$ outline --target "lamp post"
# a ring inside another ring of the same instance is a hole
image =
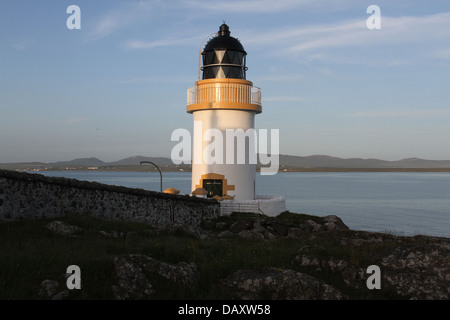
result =
[[[157,165],[150,161],[141,161],[140,164],[145,163],[149,163],[155,166],[158,170],[160,174],[160,192],[162,192],[162,174],[160,169]]]

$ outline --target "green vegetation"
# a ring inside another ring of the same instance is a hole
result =
[[[78,234],[70,236],[55,235],[45,227],[52,219],[26,220],[0,223],[0,299],[39,299],[38,295],[40,283],[46,279],[60,280],[69,265],[75,264],[81,267],[82,290],[78,290],[70,297],[77,299],[114,299],[111,286],[117,284],[113,258],[124,254],[139,253],[170,263],[177,263],[183,261],[196,263],[199,269],[200,281],[198,287],[185,289],[157,275],[148,275],[149,280],[156,289],[156,299],[229,299],[217,286],[220,280],[240,269],[258,269],[269,267],[307,271],[319,279],[325,280],[353,298],[379,298],[381,294],[391,295],[386,289],[382,293],[365,290],[359,293],[349,287],[338,278],[327,272],[315,272],[299,266],[292,262],[302,247],[320,245],[310,252],[317,256],[344,257],[356,265],[366,266],[371,263],[367,252],[372,254],[388,245],[383,243],[370,244],[369,252],[367,246],[353,247],[344,247],[339,244],[339,239],[351,235],[351,230],[331,231],[315,236],[296,239],[282,239],[270,241],[258,241],[246,240],[238,237],[224,238],[212,237],[203,241],[182,232],[174,233],[158,232],[147,225],[129,222],[101,220],[90,216],[70,216],[61,220],[77,226],[84,230]],[[216,221],[228,226],[239,219],[262,219],[262,216],[247,214],[234,214],[228,217],[222,217]],[[314,216],[286,213],[278,217],[286,221],[299,222],[309,219],[321,219]],[[126,237],[107,237],[100,235],[99,231],[111,232],[116,231],[124,233]],[[209,232],[217,233],[223,231],[212,227]]]

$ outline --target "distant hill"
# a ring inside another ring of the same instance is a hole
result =
[[[394,161],[389,161],[377,159],[349,158],[342,158],[325,155],[296,156],[290,155],[280,155],[279,162],[281,170],[288,168],[293,169],[318,169],[325,168],[330,169],[334,168],[345,169],[404,169],[412,168],[423,169],[450,169],[450,160],[429,160],[417,158],[410,158]],[[64,169],[68,168],[72,169],[76,168],[78,169],[91,167],[106,168],[115,168],[118,170],[128,167],[135,166],[140,166],[140,161],[149,161],[167,169],[176,168],[171,159],[166,157],[156,157],[134,156],[111,162],[105,162],[95,157],[74,159],[69,161],[60,161],[49,163],[36,162],[18,163],[0,163],[0,169],[17,170],[41,170]],[[191,165],[184,165],[185,169]]]
[[[283,165],[287,167],[298,168],[450,168],[450,160],[428,160],[416,158],[411,158],[394,161],[390,161],[375,159],[351,158],[346,159],[324,155],[298,156],[280,155],[280,166]]]
[[[68,161],[60,161],[52,163],[51,164],[52,166],[59,167],[64,167],[85,166],[101,166],[105,163],[104,162],[94,157],[90,157],[92,158],[81,158]]]
[[[163,157],[152,157],[138,156],[135,156],[126,158],[113,162],[104,163],[103,165],[106,166],[117,166],[136,165],[140,165],[141,160],[142,161],[150,161],[158,165],[173,165],[173,161],[169,158]]]

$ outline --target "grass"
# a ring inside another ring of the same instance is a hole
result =
[[[74,264],[81,268],[82,289],[70,298],[81,299],[114,299],[111,286],[117,284],[113,261],[114,257],[138,252],[169,263],[192,262],[198,265],[200,276],[199,285],[194,288],[184,288],[154,274],[148,274],[148,278],[156,290],[155,299],[225,299],[230,298],[216,286],[220,280],[240,269],[258,269],[269,267],[306,271],[291,262],[304,245],[321,245],[311,252],[316,255],[326,257],[332,256],[345,258],[357,265],[370,265],[370,258],[365,247],[341,247],[338,240],[343,236],[350,235],[351,231],[329,232],[323,238],[287,239],[266,242],[246,240],[239,238],[199,240],[186,234],[155,233],[148,225],[129,222],[103,220],[86,215],[87,216],[70,216],[60,219],[83,229],[82,233],[72,236],[64,236],[53,234],[45,227],[52,219],[15,221],[0,223],[0,300],[39,299],[38,295],[40,283],[46,279],[58,280],[62,278],[68,266]],[[328,281],[344,292],[350,292],[356,299],[367,296],[367,289],[363,296],[351,291],[338,279],[331,275],[318,273],[313,275]],[[221,218],[216,221],[229,225],[239,219],[262,219],[258,216],[241,214]],[[299,222],[308,219],[321,219],[317,217],[285,213],[282,217],[286,220]],[[99,234],[100,230],[108,232],[116,231],[128,233],[127,237],[114,238],[104,237]],[[376,252],[378,244],[372,244],[372,252]]]

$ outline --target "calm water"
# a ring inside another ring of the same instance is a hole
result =
[[[292,212],[305,213],[321,216],[334,214],[338,216],[352,229],[387,232],[404,235],[411,235],[420,234],[450,237],[450,173],[310,173],[279,173],[273,176],[262,176],[257,174],[256,182],[257,194],[262,195],[282,195],[286,197],[286,208]],[[49,176],[59,176],[116,185],[160,191],[160,177],[158,172],[83,172],[59,171],[57,172],[39,172]],[[190,184],[191,174],[187,172],[163,172],[163,190],[169,187],[174,187],[180,190],[182,194],[190,194]]]

